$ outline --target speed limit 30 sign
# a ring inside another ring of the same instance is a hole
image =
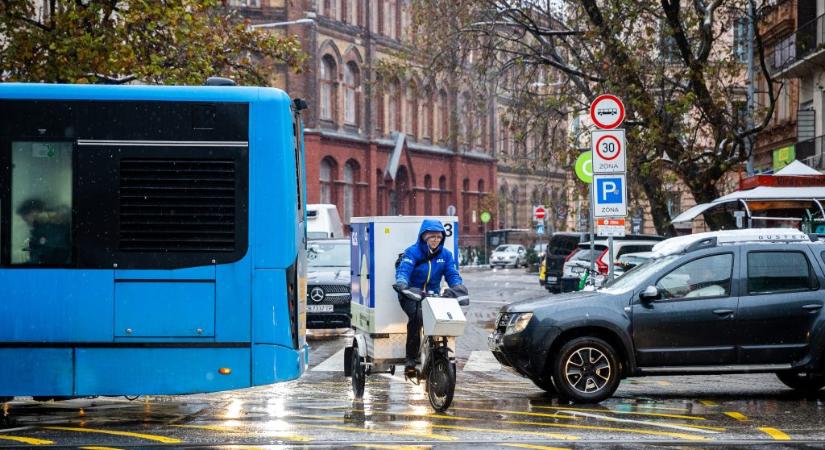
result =
[[[607,130],[593,131],[591,136],[592,140],[593,169],[593,173],[598,174],[605,174],[622,173],[626,171],[625,130],[621,129]]]

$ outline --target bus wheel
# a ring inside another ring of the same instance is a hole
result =
[[[353,393],[356,399],[362,399],[365,387],[366,370],[358,351],[357,347],[353,347],[351,369],[352,367],[352,381]]]

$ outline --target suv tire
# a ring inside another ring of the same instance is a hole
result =
[[[594,337],[578,337],[564,344],[558,352],[553,367],[553,379],[561,397],[577,403],[597,403],[611,396],[619,386],[621,365],[615,349],[608,343],[601,339]]]
[[[557,394],[558,390],[556,388],[551,376],[541,377],[531,378],[531,380],[535,385],[549,394]]]
[[[814,374],[807,372],[777,372],[776,375],[781,382],[792,389],[802,392],[815,392],[825,386],[825,375]]]

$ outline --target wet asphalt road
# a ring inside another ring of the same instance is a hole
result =
[[[368,377],[364,401],[353,400],[349,379],[343,376],[343,348],[347,340],[346,330],[314,334],[309,340],[312,349],[310,369],[300,380],[269,386],[215,394],[169,397],[76,399],[71,401],[38,403],[22,397],[6,405],[0,427],[0,446],[48,446],[72,448],[156,448],[160,447],[265,448],[319,447],[328,448],[560,448],[721,447],[822,448],[825,444],[825,390],[808,397],[796,395],[770,375],[743,375],[640,378],[625,380],[614,397],[598,405],[567,405],[537,388],[530,382],[501,369],[486,350],[486,337],[499,306],[515,300],[545,295],[535,278],[522,270],[466,271],[464,277],[473,297],[467,332],[458,342],[458,382],[454,404],[445,414],[434,414],[421,387],[405,382],[402,375],[379,374]]]

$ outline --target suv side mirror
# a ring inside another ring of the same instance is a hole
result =
[[[654,286],[651,285],[646,288],[640,293],[639,297],[642,302],[650,302],[655,300],[659,298],[660,296],[658,289]]]

